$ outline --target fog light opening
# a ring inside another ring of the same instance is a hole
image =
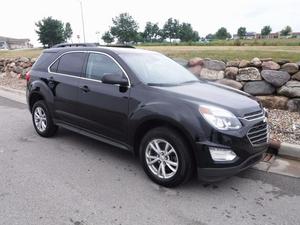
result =
[[[214,147],[209,147],[209,149],[212,159],[217,162],[223,162],[230,161],[234,160],[237,156],[236,155],[231,149],[227,149]]]

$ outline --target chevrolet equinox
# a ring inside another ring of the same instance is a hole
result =
[[[55,134],[59,126],[132,152],[139,157],[145,173],[155,182],[163,186],[172,187],[186,182],[194,174],[206,182],[216,181],[233,175],[252,166],[260,160],[268,145],[268,128],[265,111],[255,98],[243,92],[221,85],[206,81],[200,80],[182,66],[165,56],[156,52],[130,48],[110,47],[71,46],[44,50],[41,55],[26,76],[27,82],[27,100],[36,132],[43,137],[49,137]]]

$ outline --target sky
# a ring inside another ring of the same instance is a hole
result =
[[[198,31],[201,37],[203,37],[210,33],[215,33],[221,27],[226,27],[231,34],[235,34],[240,26],[245,26],[248,31],[260,32],[261,28],[265,25],[270,25],[274,32],[280,31],[285,26],[290,25],[294,31],[300,32],[300,0],[287,0],[283,1],[269,0],[188,0],[184,1],[166,0],[152,0],[148,1],[138,0],[113,0],[109,1],[91,0],[82,0],[85,25],[86,42],[98,42],[102,34],[109,29],[112,24],[112,18],[124,12],[128,12],[138,23],[142,32],[147,21],[156,22],[162,27],[166,20],[171,17],[178,19],[181,22],[186,22],[191,23],[194,29]],[[80,9],[80,0],[23,0],[7,1],[1,1],[0,22],[0,36],[5,36],[17,38],[29,38],[34,46],[40,46],[37,35],[35,32],[36,27],[34,23],[46,17],[51,16],[64,22],[70,22],[73,30],[73,41],[78,43],[77,35],[80,35],[80,41],[83,42],[83,33]]]

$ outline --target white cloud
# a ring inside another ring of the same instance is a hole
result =
[[[300,1],[296,0],[286,0],[283,2],[279,2],[271,0],[243,0],[239,1],[233,0],[211,0],[207,1],[193,0],[182,1],[166,0],[153,0],[149,1],[129,0],[100,1],[98,0],[83,0],[87,42],[92,42],[97,41],[96,31],[103,33],[111,24],[111,19],[122,12],[128,12],[137,20],[142,30],[147,21],[158,22],[162,26],[166,20],[170,17],[176,18],[183,22],[188,22],[203,36],[209,33],[214,33],[219,27],[223,26],[227,28],[231,33],[235,33],[239,26],[246,26],[248,31],[254,31],[259,32],[263,25],[271,25],[274,31],[278,31],[287,25],[291,25],[294,31],[300,31],[300,24],[297,17],[299,15]],[[75,35],[80,34],[82,38],[80,7],[80,0],[27,0],[25,1],[5,1],[1,2],[0,24],[1,30],[0,36],[8,36],[22,38],[30,38],[35,45],[38,44],[35,32],[35,23],[44,17],[51,16],[66,22],[70,22],[74,32],[74,41],[77,41]]]

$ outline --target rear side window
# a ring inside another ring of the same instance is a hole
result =
[[[84,62],[85,57],[85,53],[77,52],[73,52],[75,53],[68,53],[60,57],[57,69],[58,74],[59,73],[76,76],[80,76],[82,74],[82,70]]]
[[[57,72],[59,61],[59,59],[55,61],[56,62],[52,64],[50,68],[50,71],[53,72]]]
[[[123,73],[119,66],[109,57],[103,54],[91,53],[89,56],[86,71],[86,77],[90,79],[98,80],[102,80],[102,77],[107,74],[111,74],[123,76]]]
[[[42,54],[34,64],[32,68],[32,70],[41,71],[46,72],[48,70],[48,66],[54,61],[57,56],[56,52],[43,52]]]

